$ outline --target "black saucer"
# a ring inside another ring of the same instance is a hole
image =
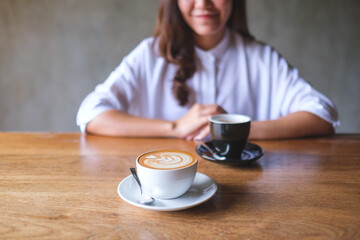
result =
[[[219,163],[233,165],[246,165],[251,163],[263,156],[264,152],[263,148],[255,144],[251,143],[248,142],[245,146],[241,156],[241,158],[227,158],[224,160],[216,160],[212,155],[207,149],[200,145],[196,146],[196,151],[202,158]],[[213,148],[213,145],[211,141],[204,143],[206,144],[211,148]]]

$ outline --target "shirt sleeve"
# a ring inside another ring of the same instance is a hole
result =
[[[306,111],[312,113],[329,122],[335,127],[340,123],[338,119],[338,113],[336,108],[332,101],[323,94],[318,91],[308,82],[299,76],[298,70],[290,65],[278,52],[271,48],[270,70],[271,80],[273,82],[271,95],[277,100],[272,101],[280,104],[280,115],[282,116],[299,111]]]

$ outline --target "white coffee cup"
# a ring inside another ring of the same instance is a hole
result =
[[[144,153],[137,157],[136,162],[137,173],[143,189],[144,193],[155,198],[166,199],[170,199],[179,197],[187,192],[193,183],[197,169],[198,161],[195,155],[184,151],[176,150],[157,150]]]

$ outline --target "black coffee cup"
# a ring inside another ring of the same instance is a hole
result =
[[[251,120],[249,116],[238,114],[219,114],[213,116],[209,118],[210,126],[210,133],[212,140],[213,145],[215,149],[220,155],[233,158],[239,158],[247,142],[250,130]]]

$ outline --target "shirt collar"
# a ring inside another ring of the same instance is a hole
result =
[[[201,58],[209,55],[210,54],[216,57],[216,59],[220,59],[223,55],[225,52],[229,44],[230,38],[230,30],[228,29],[227,28],[224,36],[222,40],[213,48],[207,51],[199,48],[200,47],[195,46],[195,51],[197,55]]]

